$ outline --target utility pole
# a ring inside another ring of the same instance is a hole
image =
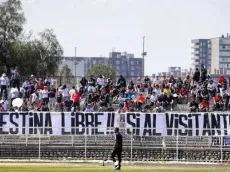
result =
[[[144,59],[147,54],[147,52],[145,52],[145,36],[143,36],[143,45],[142,58],[142,76],[144,76],[144,70],[145,64],[144,66],[145,60]]]
[[[74,63],[75,67],[75,78],[76,76],[76,67],[77,63],[76,58],[76,53],[77,47],[75,47],[75,59]]]

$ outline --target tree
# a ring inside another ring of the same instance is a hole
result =
[[[4,67],[9,75],[11,68],[18,66],[21,76],[27,76],[33,74],[42,77],[49,76],[53,76],[57,73],[59,64],[61,63],[63,52],[62,48],[56,37],[53,30],[49,29],[45,29],[43,32],[39,33],[39,37],[36,39],[31,39],[33,33],[29,33],[29,36],[26,36],[23,32],[23,25],[26,20],[23,13],[20,0],[8,0],[0,5],[0,66],[2,70]]]
[[[0,66],[2,66],[6,67],[8,74],[10,71],[11,67],[13,67],[13,65],[11,62],[14,57],[10,56],[10,52],[12,48],[17,41],[19,36],[22,32],[23,30],[23,26],[26,20],[23,13],[21,4],[20,0],[8,0],[0,5]]]
[[[66,84],[67,85],[71,85],[71,86],[76,84],[76,81],[74,76],[71,71],[72,70],[68,67],[69,66],[65,64],[59,72],[60,76],[60,82],[59,80],[60,85]]]
[[[93,65],[90,69],[89,67],[88,74],[86,75],[90,76],[91,75],[95,76],[99,76],[100,74],[107,78],[109,77],[113,78],[114,76],[115,78],[116,72],[112,67],[113,66],[105,65]]]

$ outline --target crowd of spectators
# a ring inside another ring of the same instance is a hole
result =
[[[117,81],[112,78],[105,78],[100,74],[96,79],[94,75],[88,78],[84,77],[81,78],[79,88],[75,85],[70,88],[64,85],[57,88],[53,85],[52,80],[48,78],[44,79],[32,75],[22,82],[21,81],[20,75],[17,69],[13,70],[11,76],[8,77],[4,72],[0,78],[1,90],[0,94],[1,98],[0,103],[0,111],[14,111],[15,109],[12,104],[13,100],[17,98],[21,98],[23,103],[19,110],[24,111],[80,111],[91,112],[98,111],[102,112],[115,111],[126,111],[157,112],[163,112],[167,110],[178,110],[178,104],[185,104],[191,112],[204,111],[220,111],[229,110],[229,95],[227,87],[227,80],[223,75],[219,77],[218,82],[215,83],[207,73],[207,71],[202,65],[200,70],[197,68],[192,77],[189,75],[182,79],[181,77],[175,78],[173,75],[160,77],[157,76],[153,78],[146,76],[143,78],[139,77],[134,80],[127,80],[121,75]]]

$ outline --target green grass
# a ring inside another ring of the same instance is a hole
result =
[[[48,165],[44,164],[36,165],[31,165],[27,164],[25,165],[17,164],[19,165],[13,164],[1,164],[0,167],[0,172],[110,172],[114,171],[112,166],[107,166],[101,167],[103,166],[89,165],[75,165],[67,164],[64,166],[59,164],[55,165]],[[121,171],[128,172],[180,172],[229,172],[230,170],[230,169],[225,168],[211,167],[204,168],[198,167],[198,168],[190,166],[177,166],[179,167],[172,166],[155,166],[157,165],[149,166],[143,166],[137,165],[139,166],[123,166]]]

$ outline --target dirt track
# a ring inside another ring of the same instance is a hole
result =
[[[5,161],[0,161],[0,167],[3,166],[33,166],[37,167],[36,166],[58,167],[66,167],[64,166],[73,167],[83,167],[87,165],[87,167],[91,167],[93,166],[96,168],[102,168],[102,161],[85,162],[71,161],[45,161],[19,161],[7,160],[3,160]],[[186,163],[188,164],[182,163],[161,163],[163,162],[155,163],[146,163],[136,162],[138,163],[132,162],[133,163],[127,162],[123,162],[124,166],[141,167],[145,166],[145,168],[150,168],[154,167],[156,169],[176,169],[195,168],[203,168],[222,169],[230,169],[230,164],[214,164],[202,163],[197,164],[193,163],[194,164]],[[113,163],[110,162],[109,163],[105,163],[105,166],[109,166]]]

